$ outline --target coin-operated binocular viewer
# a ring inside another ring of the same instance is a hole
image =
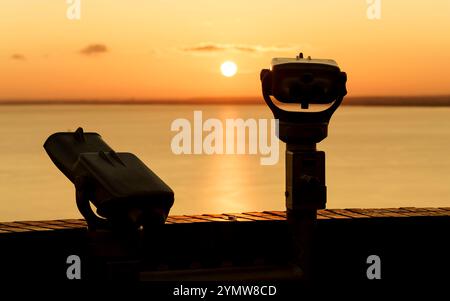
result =
[[[315,222],[318,209],[324,209],[326,205],[325,162],[325,152],[316,150],[316,144],[327,137],[329,121],[347,93],[346,88],[347,74],[342,72],[334,60],[304,58],[302,53],[295,58],[273,58],[270,69],[261,70],[262,89],[264,100],[271,110],[275,118],[279,120],[279,139],[286,143],[286,204],[288,221],[292,226],[295,248],[294,258],[307,277],[311,260],[309,252]],[[300,104],[301,110],[288,111],[282,108],[280,103],[289,104]],[[325,105],[328,107],[321,111],[308,111],[311,105]],[[278,104],[272,100],[271,95],[277,100]]]
[[[76,132],[62,132],[53,134],[46,140],[44,147],[52,161],[75,186],[76,190],[76,204],[91,230],[100,229],[126,231],[149,227],[155,225],[164,224],[174,200],[174,192],[138,158],[130,153],[116,152],[96,133],[85,133],[81,127]],[[97,214],[92,210],[91,203],[97,208]]]

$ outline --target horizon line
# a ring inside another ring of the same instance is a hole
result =
[[[0,99],[0,105],[115,105],[184,105],[191,105],[195,104],[210,105],[221,105],[228,104],[239,105],[266,104],[261,96],[234,96],[232,97],[208,97],[186,98],[162,98],[140,99],[136,98],[110,99],[94,99],[90,98],[70,99]],[[359,106],[357,105],[366,106],[450,106],[450,94],[444,94],[442,95],[396,95],[374,96],[347,96],[341,105]]]

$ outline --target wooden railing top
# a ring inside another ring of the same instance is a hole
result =
[[[429,207],[423,208],[409,207],[403,208],[362,209],[327,209],[318,211],[318,220],[339,220],[385,218],[398,218],[450,216],[450,207],[433,208]],[[183,215],[172,215],[168,217],[166,224],[206,223],[211,222],[243,222],[282,221],[286,219],[286,211],[265,211],[263,212],[229,213],[221,214]],[[78,229],[83,229],[87,227],[85,220],[81,219],[66,219],[62,220],[30,221],[0,222],[0,234],[27,232],[39,232]]]

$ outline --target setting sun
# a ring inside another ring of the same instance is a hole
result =
[[[226,77],[230,77],[234,76],[237,72],[237,64],[232,61],[225,61],[221,66],[221,73]]]

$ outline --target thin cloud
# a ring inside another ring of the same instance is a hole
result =
[[[105,53],[109,51],[105,44],[91,44],[80,50],[80,54],[88,56],[90,56],[98,54]]]
[[[269,46],[257,45],[235,44],[228,44],[208,43],[204,43],[198,45],[187,47],[180,49],[184,52],[193,53],[208,53],[215,52],[230,51],[252,53],[280,52],[289,52],[298,51],[299,47],[291,47]]]
[[[209,44],[205,45],[202,45],[184,48],[180,50],[187,52],[212,52],[221,51],[225,50],[225,48],[221,46]]]
[[[22,54],[16,53],[10,56],[12,57],[9,57],[13,60],[24,61],[26,60],[26,57]]]

